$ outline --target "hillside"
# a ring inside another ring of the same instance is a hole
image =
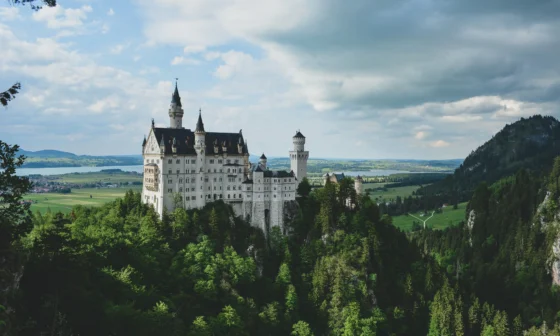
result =
[[[446,194],[450,197],[457,195],[463,200],[468,199],[477,185],[484,181],[490,184],[504,177],[515,174],[521,167],[538,175],[548,172],[555,157],[560,155],[560,122],[553,117],[536,115],[527,119],[523,118],[514,123],[507,125],[487,142],[472,152],[456,170],[453,175],[445,180],[422,189],[420,193],[425,194]]]
[[[23,166],[23,168],[35,168],[58,167],[69,167],[92,166],[115,166],[138,165],[142,165],[142,159],[141,155],[106,156],[77,155],[73,153],[56,150],[50,150],[28,151],[21,149],[17,153],[27,157]]]

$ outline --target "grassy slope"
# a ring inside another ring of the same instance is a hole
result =
[[[398,187],[388,188],[388,191],[383,191],[379,190],[370,192],[370,197],[377,201],[384,201],[388,202],[396,200],[396,197],[399,196],[402,198],[408,197],[408,196],[412,195],[412,192],[417,190],[420,188],[417,186],[406,186],[402,187]],[[364,183],[364,190],[371,188],[376,188],[383,187],[386,183]]]
[[[123,197],[126,191],[130,189],[137,191],[141,191],[141,186],[128,186],[121,188],[107,188],[97,189],[93,188],[89,189],[73,189],[71,194],[44,193],[42,194],[30,194],[25,196],[24,199],[29,200],[35,200],[39,202],[31,205],[31,210],[45,212],[49,207],[52,212],[60,211],[65,213],[70,212],[73,205],[96,206],[100,206],[117,198]],[[93,198],[89,198],[91,194]]]
[[[436,229],[443,229],[449,226],[455,225],[466,219],[465,218],[465,211],[467,202],[458,204],[458,209],[454,210],[451,205],[443,209],[443,213],[439,214],[434,214],[434,216],[426,222],[427,227],[430,227]],[[413,221],[419,221],[412,217],[404,215],[393,217],[393,224],[401,229],[405,231],[411,231]],[[417,217],[426,219],[430,216],[420,217],[419,214],[413,214]]]

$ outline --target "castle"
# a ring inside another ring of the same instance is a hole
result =
[[[307,163],[309,152],[305,150],[305,137],[298,130],[293,137],[293,150],[289,152],[291,164],[291,171],[272,171],[267,168],[267,159],[263,152],[258,163],[252,164],[249,160],[249,152],[247,142],[240,129],[239,133],[206,132],[200,111],[194,132],[182,126],[183,111],[178,88],[176,83],[169,110],[170,126],[166,128],[155,127],[153,118],[149,135],[143,139],[142,148],[144,167],[144,176],[142,192],[142,201],[153,206],[159,215],[163,215],[164,209],[171,212],[178,206],[186,209],[201,208],[210,202],[221,200],[232,206],[236,215],[241,216],[264,230],[273,226],[284,226],[284,211],[287,204],[295,200],[298,183],[307,175]]]

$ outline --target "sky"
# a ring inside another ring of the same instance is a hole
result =
[[[7,0],[0,0],[0,92],[21,81],[22,91],[6,108],[0,108],[0,139],[28,150],[54,149],[89,155],[141,154],[142,139],[149,131],[152,117],[160,128],[169,126],[168,109],[176,78],[185,111],[183,127],[194,129],[200,108],[207,132],[243,132],[251,153],[286,157],[297,129],[306,136],[310,157],[385,159],[440,159],[463,158],[507,124],[535,114],[559,116],[560,82],[560,0],[347,0],[58,0],[58,7],[33,11],[27,6],[11,6]]]

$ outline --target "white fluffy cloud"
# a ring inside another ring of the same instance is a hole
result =
[[[92,7],[88,5],[85,5],[80,8],[64,8],[60,5],[53,7],[46,7],[37,12],[33,13],[33,19],[41,22],[45,22],[49,28],[53,29],[70,28],[78,27],[83,25],[86,18],[87,20],[87,14],[93,11]]]

